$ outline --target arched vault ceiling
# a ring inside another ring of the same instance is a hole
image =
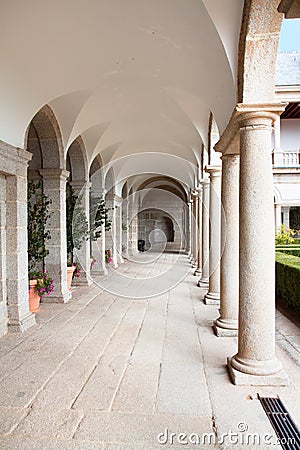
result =
[[[235,79],[232,73],[240,23],[240,14],[243,2],[235,0],[132,0],[52,0],[46,3],[34,0],[2,2],[0,38],[1,45],[0,100],[0,139],[13,145],[23,147],[26,128],[37,111],[45,104],[50,104],[61,126],[64,145],[68,146],[80,135],[88,142],[89,163],[96,154],[118,143],[141,143],[140,148],[152,138],[163,144],[172,140],[197,153],[206,139],[207,113],[212,111],[222,132],[230,116],[236,101]]]
[[[98,176],[102,177],[102,172],[105,176],[109,169],[113,167],[113,171],[115,179],[114,182],[121,185],[130,178],[148,176],[148,174],[153,174],[150,176],[162,176],[171,178],[176,180],[183,186],[187,186],[193,189],[196,173],[197,175],[197,166],[178,157],[173,155],[160,153],[144,153],[134,154],[119,159],[109,164],[103,166]]]

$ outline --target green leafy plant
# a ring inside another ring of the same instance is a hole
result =
[[[37,280],[36,290],[39,296],[40,297],[41,297],[46,294],[47,295],[54,291],[54,281],[52,277],[48,274],[48,269],[44,272],[40,270],[33,270],[29,272],[29,279],[32,280]],[[31,287],[29,285],[29,291]]]
[[[28,236],[28,262],[29,272],[35,270],[36,270],[38,263],[42,262],[49,253],[49,251],[46,247],[46,241],[51,238],[50,233],[46,228],[46,224],[50,217],[49,207],[52,202],[50,198],[43,193],[43,185],[41,181],[36,183],[29,181],[27,194],[28,198],[27,208],[28,222],[27,228]]]
[[[90,204],[90,232],[91,240],[95,241],[96,240],[101,237],[102,229],[102,225],[105,224],[105,231],[111,231],[111,222],[108,216],[108,212],[110,209],[106,207],[104,199],[94,198],[96,197],[91,197]]]
[[[276,246],[279,245],[293,244],[295,243],[295,239],[294,237],[296,233],[295,231],[287,228],[282,224],[279,231],[275,236],[275,242]]]
[[[73,252],[75,247],[79,251],[82,247],[84,241],[89,239],[89,230],[87,218],[84,209],[81,205],[82,199],[82,195],[76,197],[74,190],[68,185],[68,193],[66,201],[66,216],[67,238],[67,245],[68,263],[72,265],[73,259]]]

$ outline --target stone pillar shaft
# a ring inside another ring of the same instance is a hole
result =
[[[193,233],[193,238],[192,243],[193,241],[192,258],[192,264],[196,269],[198,262],[198,229],[197,225],[198,217],[198,198],[197,194],[193,193],[193,206],[192,210],[193,212],[192,217],[193,225],[192,229]]]
[[[197,187],[198,200],[198,204],[197,225],[197,266],[196,270],[194,274],[195,275],[201,274],[202,270],[202,253],[201,249],[202,245],[202,187],[201,185]]]
[[[271,144],[272,122],[275,115],[265,111],[245,114],[240,121],[240,212],[239,235],[240,260],[239,283],[239,328],[238,353],[227,361],[230,373],[235,384],[281,384],[286,382],[286,378],[279,375],[281,367],[280,363],[275,357],[275,287],[274,260],[275,256],[274,235],[270,230],[274,229],[273,183],[271,153]]]
[[[122,256],[123,238],[122,214],[122,202],[119,202],[116,206],[116,235],[117,243],[116,241],[117,255],[118,263],[124,263],[124,260]]]
[[[222,188],[221,197],[222,201],[221,224],[221,262],[220,285],[220,316],[215,322],[215,331],[218,336],[237,336],[238,326],[238,305],[239,251],[238,241],[239,231],[239,155],[230,154],[222,156]]]
[[[10,176],[6,177],[6,243],[6,287],[8,318],[8,326],[11,331],[24,331],[36,322],[34,316],[29,312],[28,293],[28,265],[27,242],[27,183],[26,174],[28,158],[24,163],[24,170],[22,174],[17,176]]]
[[[190,200],[188,203],[188,218],[187,216],[188,222],[188,254],[189,258],[191,258],[192,252],[192,204]]]
[[[79,250],[74,247],[74,255],[82,268],[80,278],[73,278],[73,285],[87,285],[91,284],[90,273],[90,243],[89,239],[83,241],[82,246]],[[86,218],[89,224],[90,189],[91,183],[84,181],[71,181],[70,184],[75,193],[76,196],[82,196],[81,205],[85,212]]]
[[[275,204],[275,232],[278,233],[280,232],[281,227],[282,223],[281,212],[281,205],[277,204]]]
[[[114,195],[110,195],[106,197],[106,206],[109,210],[108,215],[111,222],[111,227],[110,231],[106,232],[106,249],[109,249],[111,252],[112,264],[111,262],[112,267],[116,268],[118,267],[117,248],[117,221],[116,217],[117,211],[115,199]]]
[[[289,229],[289,217],[290,207],[286,206],[284,206],[283,208],[282,206],[283,218],[283,224],[285,228],[285,229]]]
[[[209,239],[210,243],[209,262],[209,291],[205,296],[204,300],[206,304],[214,304],[219,305],[220,297],[220,243],[221,236],[220,232],[221,210],[221,166],[207,166],[206,170],[210,175],[210,224]]]
[[[201,278],[198,282],[198,286],[201,287],[208,288],[209,278],[209,201],[210,183],[209,179],[205,178],[201,180],[201,184],[203,189],[202,202],[202,243],[201,247],[202,255],[202,274]]]
[[[46,226],[50,233],[51,238],[46,243],[49,253],[45,259],[45,265],[50,274],[54,279],[54,292],[47,296],[43,297],[43,301],[50,302],[67,302],[71,297],[71,293],[68,289],[67,284],[67,251],[66,228],[66,182],[69,175],[68,171],[60,169],[41,169],[40,172],[43,178],[43,187],[44,193],[53,201],[49,208],[51,216]]]

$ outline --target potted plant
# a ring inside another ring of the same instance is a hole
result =
[[[105,249],[105,260],[106,264],[110,264],[112,261],[111,252],[108,248],[106,251]]]
[[[28,223],[27,227],[28,245],[28,267],[29,289],[29,308],[31,312],[36,312],[39,308],[39,304],[40,298],[44,292],[48,294],[53,291],[53,279],[49,276],[47,271],[43,272],[44,258],[50,253],[46,246],[46,241],[50,239],[50,232],[45,227],[47,222],[51,215],[49,212],[49,207],[52,202],[43,192],[43,185],[41,181],[35,183],[29,180],[27,194],[27,209]],[[36,305],[31,305],[33,301]]]
[[[80,277],[80,267],[78,263],[74,261],[74,247],[78,250],[82,249],[83,242],[89,238],[88,221],[84,209],[81,205],[82,201],[82,195],[76,197],[74,190],[68,185],[68,193],[66,203],[66,215],[67,237],[67,252],[68,256],[67,271],[67,282],[69,290],[71,290],[71,284],[74,276]]]
[[[48,273],[47,269],[44,273],[42,270],[36,271],[29,271],[30,284],[29,282],[29,310],[34,313],[38,312],[39,308],[40,298],[45,295],[49,295],[50,293],[54,291],[53,284],[54,286],[54,281],[52,277]]]

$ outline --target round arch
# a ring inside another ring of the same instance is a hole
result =
[[[63,145],[61,131],[58,122],[52,109],[47,105],[40,109],[32,119],[27,129],[25,138],[24,149],[33,154],[32,159],[29,164],[29,170],[50,169],[65,169],[65,161],[63,149]]]

